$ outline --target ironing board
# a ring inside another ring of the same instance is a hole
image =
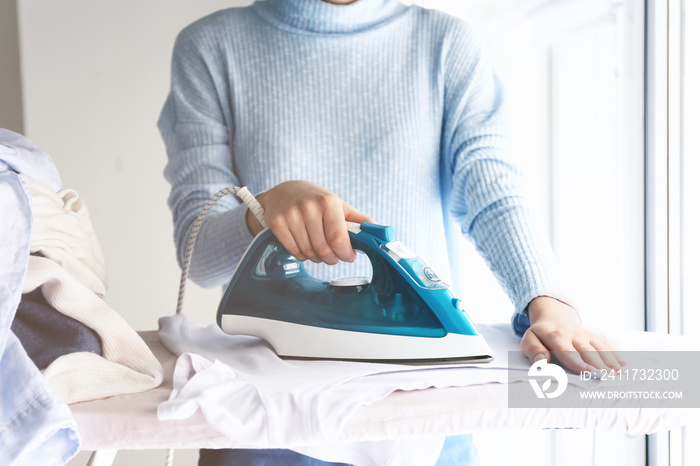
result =
[[[462,387],[395,392],[384,399],[357,409],[345,425],[336,442],[354,442],[427,435],[469,433],[491,429],[573,428],[615,431],[635,435],[664,431],[687,423],[700,422],[700,410],[681,409],[583,408],[576,409],[508,408],[508,384],[489,383]],[[160,341],[155,331],[139,333],[164,367],[164,380],[161,386],[143,393],[117,396],[111,398],[70,405],[76,419],[84,450],[98,451],[102,454],[93,455],[88,465],[110,464],[118,449],[151,449],[244,448],[249,446],[224,436],[212,428],[200,413],[181,421],[159,421],[156,415],[157,406],[168,398],[172,389],[172,378],[176,357]]]

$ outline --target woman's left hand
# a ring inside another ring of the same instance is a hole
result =
[[[521,341],[521,350],[533,364],[536,360],[544,358],[549,362],[551,358],[550,351],[557,351],[556,356],[560,363],[576,373],[598,369],[607,369],[618,370],[624,363],[615,352],[613,347],[604,336],[588,331],[582,327],[578,314],[573,308],[553,298],[542,296],[532,300],[528,307],[528,314],[531,326],[525,333]]]

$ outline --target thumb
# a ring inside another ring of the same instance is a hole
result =
[[[361,223],[363,222],[376,223],[374,219],[362,213],[352,206],[344,202],[343,205],[345,220],[350,222]]]
[[[548,362],[550,362],[551,357],[550,353],[534,332],[528,329],[521,340],[520,347],[522,353],[534,364],[534,362],[540,359],[544,359]]]

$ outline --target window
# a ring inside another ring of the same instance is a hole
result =
[[[698,299],[694,290],[700,280],[700,252],[696,239],[700,233],[700,215],[696,206],[700,195],[697,181],[700,171],[697,155],[700,150],[700,139],[695,129],[700,123],[700,113],[697,105],[700,99],[695,83],[700,79],[700,54],[698,28],[700,24],[700,6],[698,2],[685,0],[648,0],[650,22],[647,34],[650,58],[647,101],[657,111],[649,112],[647,132],[649,141],[647,202],[650,210],[647,225],[649,235],[648,254],[656,267],[649,268],[647,317],[649,329],[699,337]],[[700,464],[700,446],[693,440],[700,437],[700,428],[692,425],[651,436],[649,440],[650,464]]]
[[[469,21],[476,29],[488,55],[505,84],[512,117],[517,160],[525,170],[535,203],[549,230],[551,240],[575,304],[585,316],[587,325],[608,329],[644,329],[644,285],[644,7],[639,1],[518,1],[502,0],[498,2],[427,0],[421,3],[428,8],[439,8]],[[512,307],[481,264],[467,273],[464,295],[472,301],[469,308],[477,321],[503,321],[509,318]],[[469,263],[480,263],[480,259],[469,250]]]
[[[530,191],[549,231],[550,238],[571,294],[572,302],[580,311],[586,324],[612,336],[617,329],[638,330],[645,329],[645,4],[637,0],[509,0],[489,1],[467,0],[425,0],[417,2],[428,8],[437,8],[469,21],[477,31],[487,53],[504,82],[512,116],[517,159],[529,178]],[[526,450],[532,464],[580,464],[590,465],[645,464],[645,439],[602,431],[594,432],[555,430],[551,431],[478,433],[476,438],[484,464],[517,464]],[[467,249],[468,263],[478,263],[462,285],[470,313],[479,322],[508,320],[512,307],[475,253]]]

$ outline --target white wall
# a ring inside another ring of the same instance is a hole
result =
[[[21,87],[20,64],[17,18],[17,5],[16,0],[3,0],[0,4],[0,128],[6,128],[19,133],[23,132],[23,112],[21,96]]]
[[[175,36],[186,24],[215,10],[250,2],[231,0],[188,1],[154,0],[64,0],[60,2],[45,0],[19,0],[19,10],[26,135],[54,158],[66,187],[75,188],[86,201],[109,267],[108,303],[119,312],[138,330],[157,329],[157,318],[174,312],[179,276],[172,236],[172,223],[166,200],[169,188],[162,175],[167,156],[155,123],[169,88],[170,58]],[[185,311],[194,320],[213,323],[220,291],[203,292],[194,285],[189,285]]]
[[[186,1],[182,0],[61,0],[18,0],[24,105],[25,134],[54,158],[65,186],[76,189],[85,199],[108,264],[109,278],[107,302],[138,330],[156,330],[158,317],[174,313],[179,276],[172,236],[172,223],[166,203],[169,187],[162,175],[166,159],[164,147],[155,124],[169,88],[171,50],[177,33],[190,22],[215,10],[250,2],[235,0]],[[208,324],[214,322],[220,290],[205,291],[190,283],[184,310],[190,319]],[[118,452],[114,465],[165,464],[165,451]],[[192,450],[176,452],[175,466],[196,464],[198,453]],[[69,466],[86,465],[88,454],[83,451]]]

